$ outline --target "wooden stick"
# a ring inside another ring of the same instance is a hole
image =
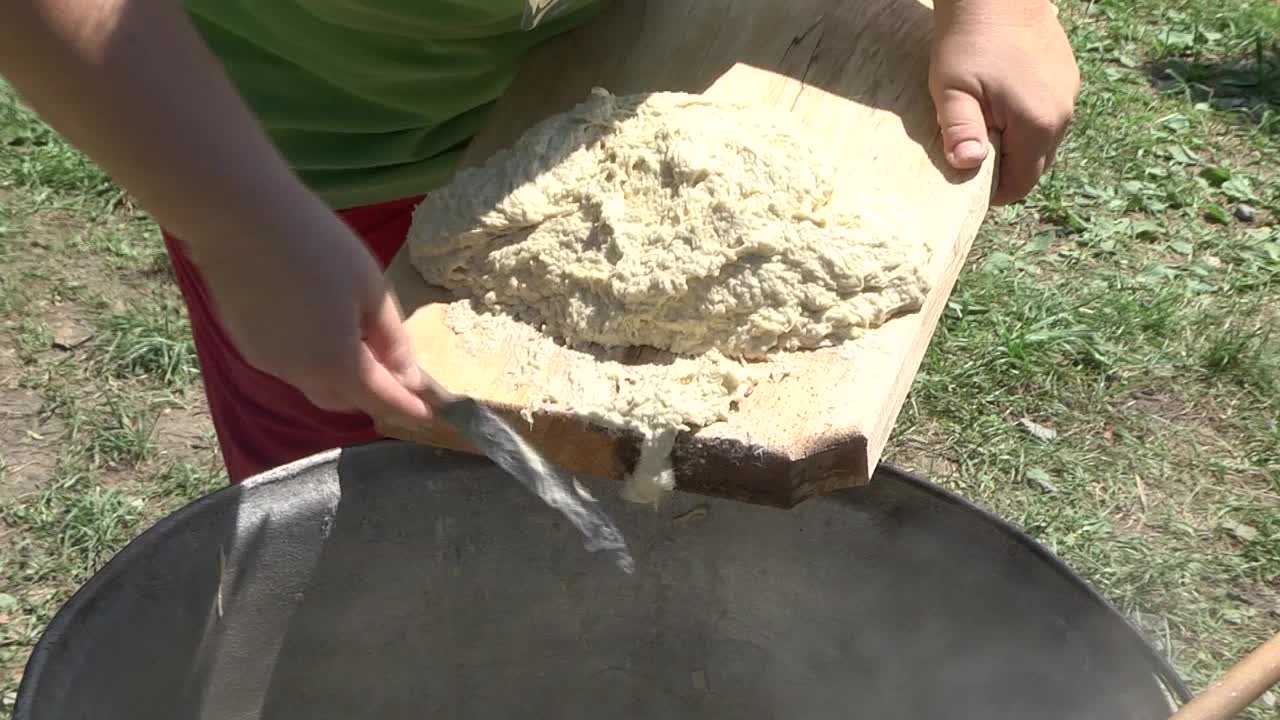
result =
[[[1275,636],[1260,646],[1233,667],[1220,679],[1194,698],[1173,715],[1170,720],[1227,720],[1235,716],[1263,694],[1270,687],[1280,681],[1280,631]]]

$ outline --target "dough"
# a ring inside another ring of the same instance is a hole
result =
[[[779,353],[836,345],[899,314],[918,310],[929,288],[924,274],[930,248],[863,225],[854,199],[838,193],[840,171],[806,140],[804,128],[789,115],[676,92],[617,97],[597,88],[584,102],[531,128],[512,146],[480,166],[460,170],[448,186],[432,194],[417,208],[409,239],[410,260],[427,281],[474,299],[492,315],[518,320],[577,349],[649,347],[678,355],[673,364],[645,366],[605,365],[574,380],[578,388],[558,402],[616,425],[641,429],[650,451],[640,464],[648,467],[677,431],[724,418],[728,404],[748,391],[758,375],[746,369]],[[654,487],[670,486],[660,467]],[[650,497],[634,482],[628,485],[635,496]]]
[[[452,303],[446,314],[446,323],[461,338],[468,353],[476,357],[487,357],[515,347],[515,378],[537,378],[550,361],[563,368],[560,386],[529,388],[537,399],[533,406],[526,408],[525,419],[531,423],[534,409],[562,409],[606,427],[637,432],[641,437],[641,455],[621,491],[626,500],[656,505],[675,484],[669,456],[678,433],[727,419],[736,406],[761,380],[778,378],[788,373],[784,362],[746,364],[728,359],[716,351],[692,357],[676,357],[644,350],[649,361],[637,360],[635,349],[594,347],[588,350],[565,348],[537,329],[463,300]]]

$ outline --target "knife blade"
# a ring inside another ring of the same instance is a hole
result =
[[[424,371],[421,395],[439,415],[495,464],[514,477],[550,507],[562,513],[585,538],[584,547],[590,552],[607,552],[623,572],[630,574],[634,571],[634,562],[621,531],[601,508],[596,500],[573,478],[549,462],[502,418],[473,398],[448,391]]]

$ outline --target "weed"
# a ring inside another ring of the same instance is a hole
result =
[[[148,499],[152,501],[162,500],[171,503],[184,503],[193,498],[201,496],[225,486],[226,482],[225,474],[208,467],[202,467],[186,459],[182,459],[170,464],[149,483]]]
[[[9,150],[0,156],[0,179],[22,191],[39,205],[74,206],[104,211],[120,204],[125,196],[98,167],[44,124],[18,101],[10,89],[0,84],[0,146]]]
[[[79,576],[91,572],[114,553],[135,529],[143,510],[142,502],[119,491],[94,484],[91,476],[82,471],[73,471],[46,487],[33,502],[23,504],[8,513],[7,520],[25,527],[31,532],[50,541],[57,549],[57,554],[53,559],[59,568],[69,569]]]
[[[116,313],[105,316],[98,324],[101,338],[98,344],[101,361],[109,372],[116,377],[133,377],[146,374],[167,386],[181,386],[192,382],[198,375],[199,370],[190,329],[185,313],[181,306],[173,299],[150,296]]]
[[[44,322],[30,318],[24,318],[18,322],[17,335],[17,343],[18,349],[22,355],[28,358],[49,349],[52,343],[52,339],[49,328]]]
[[[152,439],[157,417],[145,408],[130,404],[125,395],[107,390],[100,405],[87,407],[73,399],[60,409],[67,419],[68,435],[74,451],[67,454],[82,460],[89,468],[112,467],[132,467],[152,457],[154,453]]]

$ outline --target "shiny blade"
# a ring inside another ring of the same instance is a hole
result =
[[[628,574],[634,571],[634,563],[622,534],[591,496],[581,489],[576,482],[550,464],[505,421],[472,398],[456,396],[441,407],[443,417],[492,461],[521,482],[548,505],[564,514],[586,538],[584,545],[589,552],[606,551],[612,555],[618,567]]]

